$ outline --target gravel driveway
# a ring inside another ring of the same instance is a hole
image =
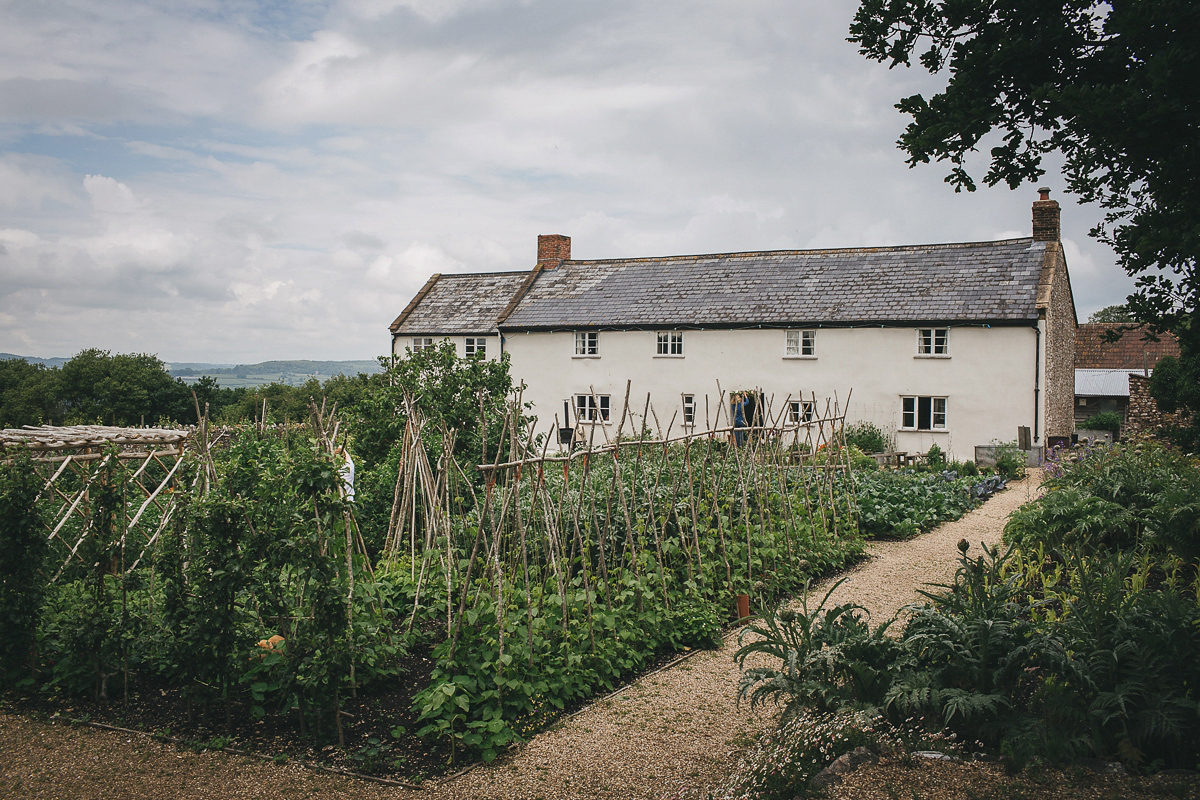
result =
[[[648,676],[539,735],[512,756],[419,791],[377,785],[219,753],[192,753],[142,737],[38,722],[0,712],[0,797],[120,800],[127,798],[420,798],[426,800],[481,798],[650,798],[692,796],[724,775],[740,747],[771,721],[770,709],[754,711],[735,705],[738,670],[731,659],[737,645],[731,637],[721,650],[700,652],[666,670]],[[852,599],[868,608],[878,622],[917,598],[917,587],[950,580],[957,565],[958,541],[997,543],[1007,515],[1039,494],[1041,470],[1030,470],[1029,475],[966,516],[911,541],[871,543],[869,560],[852,570],[833,596],[837,602]]]

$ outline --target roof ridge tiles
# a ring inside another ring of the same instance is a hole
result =
[[[879,252],[917,252],[952,248],[959,249],[992,245],[1010,245],[1026,243],[1034,244],[1032,237],[1018,237],[1007,239],[929,244],[836,248],[770,250],[762,251],[740,251],[717,253],[596,259],[570,259],[562,261],[562,266],[621,263],[646,263],[689,260],[753,258],[768,256],[857,254]]]

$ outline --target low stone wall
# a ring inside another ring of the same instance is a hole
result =
[[[1183,415],[1179,412],[1169,414],[1161,411],[1149,390],[1151,378],[1131,372],[1129,378],[1129,403],[1122,435],[1129,436],[1140,433],[1151,433],[1163,426],[1175,426],[1187,424]]]

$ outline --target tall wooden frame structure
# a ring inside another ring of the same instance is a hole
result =
[[[100,481],[119,480],[124,488],[122,511],[115,520],[119,530],[119,563],[114,566],[126,573],[134,569],[168,524],[176,508],[172,488],[179,476],[190,431],[158,428],[130,428],[92,425],[58,427],[42,426],[0,430],[0,460],[11,461],[26,453],[44,483],[38,501],[41,505],[49,542],[63,560],[52,577],[55,581],[79,553],[80,547],[93,530],[94,518],[89,501],[92,488]],[[137,548],[137,557],[130,562],[126,558],[127,548]]]

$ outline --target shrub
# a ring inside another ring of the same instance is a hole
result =
[[[870,422],[860,421],[844,427],[844,434],[846,443],[857,447],[865,453],[888,452],[891,448],[890,438],[880,427]]]
[[[1120,415],[1112,411],[1107,411],[1096,415],[1087,420],[1083,427],[1087,429],[1109,431],[1115,435],[1119,433],[1122,423]]]
[[[1004,443],[993,441],[995,448],[995,466],[996,472],[1008,480],[1020,479],[1024,477],[1026,466],[1026,453],[1020,449],[1016,441]]]
[[[0,616],[0,685],[27,680],[35,663],[33,653],[45,582],[41,569],[47,546],[35,500],[41,489],[41,481],[34,471],[27,455],[0,465],[0,608],[3,612]]]

